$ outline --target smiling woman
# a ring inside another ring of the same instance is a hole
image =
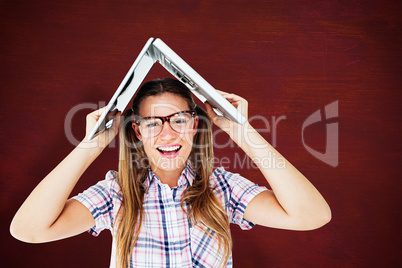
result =
[[[142,197],[138,201],[137,206],[131,206],[132,202],[128,202],[122,207],[121,219],[130,218],[124,215],[130,211],[137,213],[139,207],[143,207],[139,212],[139,223],[150,227],[135,229],[139,233],[134,233],[135,225],[132,221],[122,222],[119,228],[117,242],[117,254],[120,260],[127,260],[130,255],[133,264],[141,266],[152,264],[142,259],[149,253],[139,250],[127,251],[132,248],[132,243],[137,249],[155,247],[160,248],[150,255],[155,257],[162,254],[168,257],[160,262],[153,262],[152,265],[169,266],[175,263],[191,267],[192,252],[200,252],[194,256],[215,267],[218,263],[225,264],[230,257],[230,243],[229,222],[221,204],[208,186],[213,166],[213,150],[204,142],[211,139],[211,124],[207,114],[199,107],[195,105],[191,92],[179,81],[171,79],[149,81],[141,88],[134,99],[132,109],[127,111],[123,117],[124,121],[134,116],[134,124],[126,124],[120,138],[134,145],[137,154],[142,155],[147,159],[150,167],[138,168],[134,165],[120,161],[120,170],[119,175],[120,185],[133,181],[137,178],[143,178],[139,183],[125,188],[137,188],[140,196],[144,196],[145,192],[140,191],[141,184],[145,184],[146,198]],[[218,244],[213,239],[208,243],[213,252],[219,252],[217,246],[222,246],[225,250],[216,257],[201,250],[203,235],[215,233]],[[166,229],[166,234],[161,235],[157,244],[146,242],[149,235],[159,234]],[[194,236],[197,232],[191,232],[192,226],[201,223],[199,228],[206,228],[202,235]],[[134,153],[123,146],[121,159],[129,159]],[[172,242],[181,244],[180,248],[175,247],[162,250],[164,244]],[[166,214],[166,219],[161,218],[150,220],[149,213]],[[131,233],[127,235],[122,233],[124,224],[130,226]],[[166,213],[164,208],[170,206],[174,207],[174,213]],[[162,202],[160,196],[167,195],[163,206],[153,204]],[[153,196],[153,189],[158,190]],[[176,220],[170,222],[168,218]],[[128,168],[127,174],[123,171]]]
[[[11,234],[18,239],[33,243],[51,241],[68,237],[87,231],[96,236],[103,230],[109,229],[113,237],[110,267],[232,267],[232,242],[229,224],[234,223],[246,230],[257,224],[272,227],[295,230],[308,230],[318,228],[327,223],[331,216],[330,209],[322,196],[308,180],[256,132],[248,122],[243,125],[239,125],[215,114],[211,107],[206,103],[206,111],[195,104],[190,90],[177,80],[166,78],[149,81],[141,87],[134,99],[132,108],[115,118],[120,127],[120,155],[118,172],[111,171],[106,174],[106,178],[77,196],[67,199],[81,175],[118,133],[117,124],[91,141],[86,138],[98,119],[102,109],[87,115],[87,134],[83,141],[35,188],[16,214],[11,225]],[[238,174],[231,173],[222,168],[213,169],[214,159],[212,137],[212,123],[216,124],[236,142],[251,159],[263,159],[270,156],[284,163],[282,168],[261,166],[261,161],[254,161],[273,190],[259,186]],[[220,93],[247,118],[247,101],[233,94]],[[89,149],[82,144],[90,142],[96,144]]]
[[[156,84],[156,91],[149,88],[139,92],[137,96],[142,107],[138,107],[135,101],[132,109],[135,115],[139,115],[140,119],[136,120],[132,125],[134,129],[136,137],[141,141],[145,152],[149,160],[151,168],[159,178],[163,178],[164,182],[168,184],[172,187],[176,186],[179,174],[185,165],[192,149],[193,145],[193,136],[197,133],[198,121],[198,117],[195,110],[188,109],[196,109],[195,102],[190,98],[187,102],[185,97],[179,97],[178,88],[182,88],[188,91],[181,83],[176,80],[172,80],[176,85],[169,87],[165,81],[164,92],[156,93],[162,89]],[[149,96],[144,96],[143,93],[148,94],[156,94]],[[149,87],[153,84],[149,82]],[[171,172],[176,170],[176,174]],[[169,116],[161,117],[165,115]]]

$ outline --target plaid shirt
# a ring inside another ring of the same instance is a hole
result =
[[[163,184],[155,174],[149,169],[149,174],[145,184],[147,191],[145,195],[143,205],[145,214],[139,236],[131,257],[130,267],[217,267],[222,258],[222,252],[218,253],[218,243],[199,227],[193,225],[181,208],[180,203],[183,192],[194,181],[194,173],[191,165],[187,164],[180,177],[176,187],[170,188],[167,184]],[[255,184],[237,174],[227,172],[222,167],[216,169],[210,177],[210,184],[215,194],[224,206],[230,222],[237,224],[244,230],[250,229],[255,225],[243,218],[244,210],[252,198],[266,189]],[[114,220],[121,204],[122,196],[116,177],[117,172],[109,171],[106,175],[106,179],[99,182],[74,198],[84,204],[91,212],[95,220],[96,225],[87,232],[95,236],[105,229],[109,229],[114,237],[117,227],[113,228]],[[116,266],[116,239],[113,239],[110,268]],[[231,255],[225,267],[232,267],[232,255]],[[213,233],[209,228],[209,232]]]

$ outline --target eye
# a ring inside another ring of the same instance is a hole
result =
[[[173,123],[176,124],[186,124],[188,120],[188,118],[181,116],[180,117],[174,118]]]
[[[156,127],[158,124],[155,122],[151,123],[149,123],[145,126],[149,128],[152,127]]]
[[[148,120],[143,121],[143,126],[146,128],[152,128],[159,127],[161,123],[160,124],[159,120],[152,119],[148,119]]]

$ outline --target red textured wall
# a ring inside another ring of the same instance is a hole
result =
[[[148,38],[160,37],[215,87],[244,96],[250,103],[249,114],[268,118],[285,116],[276,126],[275,147],[307,176],[326,198],[332,208],[333,219],[326,227],[314,231],[298,232],[256,227],[250,231],[242,231],[233,225],[235,267],[294,267],[315,265],[319,267],[349,266],[380,267],[400,265],[401,246],[400,241],[400,175],[401,49],[401,7],[399,1],[346,1],[334,0],[312,1],[97,1],[23,1],[13,0],[0,2],[0,54],[2,63],[0,73],[1,165],[0,226],[0,267],[108,267],[112,239],[106,231],[96,239],[87,234],[52,243],[37,245],[26,244],[11,238],[8,229],[13,215],[30,192],[74,147],[67,139],[64,126],[67,114],[78,104],[97,105],[108,101]],[[339,123],[339,163],[335,168],[312,156],[302,144],[302,125],[311,114],[337,100],[340,116],[314,125],[304,131],[306,144],[318,151],[325,152],[325,123]],[[79,192],[102,179],[107,170],[117,168],[117,149],[111,148],[104,152],[82,177],[74,192]],[[216,148],[217,159],[228,159],[230,169],[260,184],[266,184],[259,171],[252,167],[235,165],[235,155],[243,156],[237,147]],[[77,139],[84,135],[85,115],[91,109],[82,109],[72,119],[72,132]],[[266,131],[262,134],[273,144],[273,130],[265,127],[261,120],[255,120],[255,126]],[[154,67],[147,79],[169,75],[161,68]],[[222,135],[217,135],[215,140],[221,144],[228,140]]]

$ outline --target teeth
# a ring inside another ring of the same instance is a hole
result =
[[[179,149],[181,147],[179,146],[169,146],[165,147],[159,147],[158,149],[162,151],[174,151]]]

